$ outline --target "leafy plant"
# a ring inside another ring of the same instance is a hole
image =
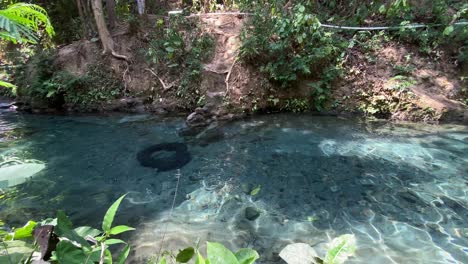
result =
[[[158,264],[166,264],[168,260],[175,260],[176,263],[188,263],[190,260],[195,259],[195,264],[254,264],[257,259],[259,259],[259,255],[255,250],[246,248],[241,249],[235,253],[231,251],[221,244],[213,242],[207,242],[207,254],[205,259],[198,249],[198,248],[189,247],[182,250],[175,256],[169,253],[164,254],[159,261]]]
[[[71,222],[63,211],[58,211],[56,219],[48,220],[38,223],[31,221],[21,228],[16,229],[10,233],[4,232],[0,233],[2,240],[3,252],[0,253],[0,261],[3,263],[31,263],[31,255],[40,248],[44,250],[52,246],[52,256],[48,259],[44,259],[54,263],[74,264],[99,263],[113,263],[112,256],[109,246],[117,244],[125,244],[117,259],[117,263],[123,264],[127,258],[130,251],[130,246],[122,240],[115,238],[113,236],[129,231],[134,230],[134,228],[123,225],[113,226],[114,219],[119,206],[125,196],[124,194],[112,204],[105,214],[102,224],[102,231],[88,226],[74,228]],[[41,228],[50,228],[51,231],[50,236],[52,240],[43,241],[36,235],[33,236],[35,230],[41,230]],[[57,239],[54,244],[53,239]]]
[[[323,102],[328,98],[324,91],[330,89],[330,84],[338,75],[326,75],[330,68],[339,69],[342,52],[346,46],[346,42],[338,35],[323,29],[317,15],[312,12],[313,4],[305,1],[301,1],[292,7],[292,11],[283,8],[281,1],[266,1],[265,5],[252,5],[255,11],[253,17],[242,32],[241,38],[243,42],[240,52],[240,56],[243,61],[258,67],[268,78],[272,82],[282,88],[295,88],[300,79],[315,79],[319,81],[314,85],[318,95],[318,109],[322,107]],[[306,109],[306,105],[297,101],[290,101],[286,109],[302,111]]]
[[[201,94],[198,88],[201,81],[202,67],[202,62],[210,58],[213,54],[214,40],[210,35],[203,32],[196,24],[182,16],[171,16],[167,24],[162,20],[157,21],[155,32],[152,33],[153,38],[146,52],[146,56],[147,60],[155,71],[160,77],[167,76],[167,78],[176,79],[171,83],[177,87],[176,95],[185,99],[184,102],[188,108],[192,108],[203,103],[204,99]]]
[[[47,12],[40,6],[34,4],[20,3],[16,3],[3,10],[0,10],[0,33],[0,38],[16,43],[17,42],[24,42],[37,43],[39,40],[39,33],[43,27],[47,36],[51,37],[55,34],[54,29],[49,19]]]
[[[340,264],[345,262],[349,257],[353,255],[356,249],[356,240],[354,235],[346,234],[332,240],[328,245],[328,250],[326,255],[323,261],[324,264]]]
[[[290,99],[286,100],[286,103],[282,109],[283,110],[290,111],[295,113],[304,112],[310,109],[310,106],[307,99],[303,99],[293,98],[294,99]]]
[[[26,66],[20,68],[17,73],[17,83],[19,87],[18,94],[29,98],[43,101],[54,107],[61,107],[66,106],[70,109],[87,110],[100,106],[123,94],[123,87],[120,81],[116,79],[112,70],[104,62],[88,65],[85,74],[81,75],[75,75],[65,71],[58,70],[53,63],[54,56],[48,52],[42,52],[35,55]]]

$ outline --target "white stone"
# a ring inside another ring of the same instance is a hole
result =
[[[316,263],[315,258],[318,257],[318,256],[315,250],[309,245],[305,243],[294,243],[296,244],[291,244],[287,246],[281,251],[279,255],[286,263],[291,264],[314,264]]]

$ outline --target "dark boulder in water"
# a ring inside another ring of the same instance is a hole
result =
[[[146,167],[155,168],[159,171],[168,171],[181,168],[191,161],[191,156],[187,148],[186,144],[174,142],[175,143],[167,143],[157,144],[144,149],[137,154],[137,159],[142,166]],[[169,152],[173,154],[170,155],[161,155],[165,152]]]
[[[253,207],[247,207],[245,210],[245,218],[250,221],[254,221],[255,220],[260,216],[260,212],[257,208]]]

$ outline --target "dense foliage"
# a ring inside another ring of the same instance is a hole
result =
[[[190,108],[201,104],[204,99],[199,88],[201,80],[202,69],[202,63],[208,59],[213,55],[214,41],[212,37],[208,34],[203,32],[195,19],[189,20],[182,16],[172,16],[166,24],[161,18],[156,25],[156,30],[152,32],[151,39],[149,46],[144,52],[148,63],[159,76],[172,76],[171,84],[177,87],[176,95],[184,99],[186,105]]]
[[[243,44],[240,55],[243,60],[258,67],[273,82],[284,88],[297,87],[300,80],[307,80],[310,87],[314,105],[319,110],[323,109],[332,89],[332,83],[342,74],[342,65],[348,49],[358,45],[368,46],[375,37],[383,33],[378,31],[369,31],[366,39],[356,40],[355,35],[363,36],[361,32],[326,28],[322,27],[322,23],[359,26],[391,26],[396,25],[402,27],[386,31],[387,38],[419,46],[421,51],[431,56],[437,56],[441,46],[457,56],[459,65],[467,61],[468,27],[454,24],[468,17],[468,4],[448,0],[426,1],[422,4],[407,0],[381,1],[302,1],[265,0],[263,1],[242,1],[241,6],[245,11],[253,12],[253,16],[243,33]],[[416,22],[428,24],[423,28],[404,28]]]

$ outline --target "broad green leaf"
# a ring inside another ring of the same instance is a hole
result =
[[[98,263],[100,261],[101,255],[101,248],[100,246],[92,249],[92,251],[84,253],[88,256],[87,259],[89,263]],[[86,250],[85,248],[84,250]]]
[[[206,264],[206,263],[203,257],[200,253],[197,253],[197,258],[196,256],[195,264]]]
[[[15,85],[8,82],[2,81],[0,81],[0,86],[8,88],[16,88],[16,87]]]
[[[67,231],[72,230],[72,223],[66,215],[63,210],[59,210],[57,213],[57,227],[58,231]],[[62,234],[58,234],[59,236]]]
[[[332,240],[328,247],[329,249],[324,259],[324,263],[329,264],[341,264],[345,262],[350,256],[354,255],[356,248],[356,240],[354,235],[349,234],[345,234]]]
[[[182,263],[186,263],[191,260],[195,253],[195,251],[193,247],[189,247],[182,250],[178,253],[176,257],[176,261]]]
[[[118,239],[107,239],[105,242],[106,245],[121,244],[126,244],[126,242],[122,240]]]
[[[25,260],[32,254],[34,250],[33,245],[30,244],[24,241],[16,240],[14,241],[8,241],[0,242],[0,263],[24,263]],[[6,255],[2,255],[5,249],[7,250],[8,254]]]
[[[88,236],[95,237],[103,232],[101,232],[101,231],[88,226],[82,226],[74,229],[77,234],[82,237],[85,238]]]
[[[158,264],[166,264],[167,263],[166,259],[167,258],[163,256],[159,262]]]
[[[33,231],[37,224],[36,222],[32,221],[28,221],[23,227],[15,229],[13,233],[11,235],[7,235],[5,238],[5,240],[14,239],[14,240],[18,239],[22,239],[29,238],[33,236]]]
[[[111,229],[109,233],[112,235],[116,235],[121,233],[133,230],[135,230],[136,229],[128,226],[122,225],[118,225],[120,226],[116,226],[112,228]]]
[[[66,240],[63,240],[58,243],[55,251],[56,253],[57,260],[59,264],[82,264],[91,263],[87,256],[85,254],[82,249],[75,247],[71,242]]]
[[[9,6],[9,7],[0,11],[0,32],[1,30],[0,38],[16,43],[21,42],[37,43],[39,39],[38,32],[44,29],[48,36],[51,37],[54,35],[54,30],[49,19],[47,12],[41,7],[37,5],[24,3],[18,3]]]
[[[57,214],[57,225],[54,231],[58,236],[61,236],[69,239],[76,242],[85,247],[90,247],[88,242],[82,237],[78,235],[76,231],[72,229],[72,223],[62,210],[59,210]]]
[[[451,34],[454,30],[454,29],[453,25],[446,27],[443,32],[444,35],[447,36]]]
[[[386,8],[384,4],[382,4],[379,8],[379,12],[382,14],[386,13]]]
[[[102,225],[102,229],[106,232],[110,232],[115,215],[118,208],[120,204],[126,195],[127,194],[125,194],[115,201],[107,211],[104,217]]]
[[[207,258],[211,264],[239,264],[239,263],[235,255],[228,249],[221,244],[217,243],[209,242],[207,242]]]
[[[118,264],[124,264],[126,260],[128,257],[130,250],[130,246],[128,245],[126,245],[119,255],[118,260]]]
[[[245,249],[240,249],[239,251],[235,253],[235,255],[237,259],[240,264],[253,264],[260,257],[258,253],[255,250],[251,249],[243,248]]]
[[[110,250],[108,249],[106,249],[105,252],[105,256],[104,260],[105,259],[104,263],[108,264],[112,264],[113,263],[112,254]]]

